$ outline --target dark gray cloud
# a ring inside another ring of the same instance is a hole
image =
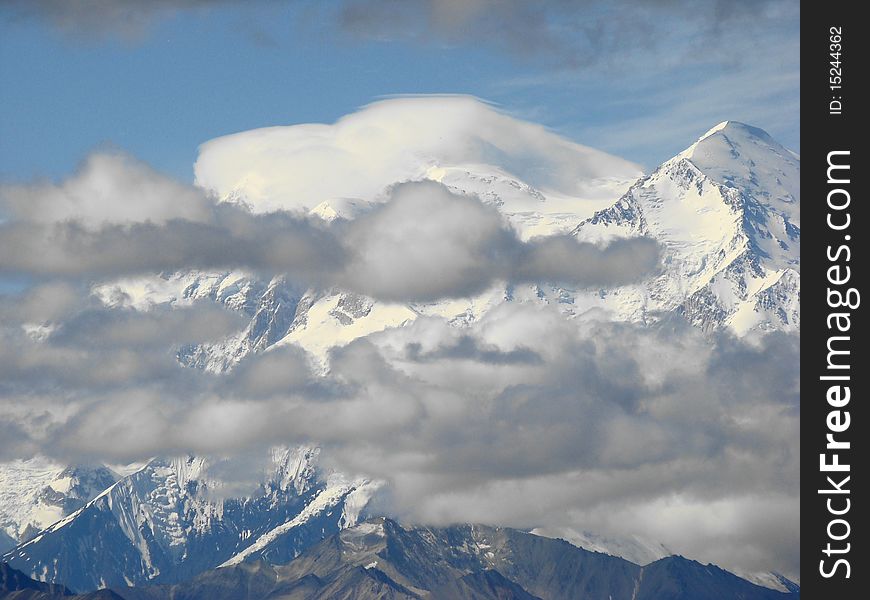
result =
[[[651,275],[658,265],[659,249],[656,242],[643,238],[618,240],[605,247],[579,242],[572,236],[557,236],[522,242],[495,207],[485,205],[475,197],[455,194],[439,183],[425,181],[396,185],[390,193],[390,200],[370,213],[354,220],[348,227],[345,237],[350,258],[338,280],[342,286],[374,297],[392,300],[435,300],[445,297],[468,297],[489,288],[497,281],[528,282],[548,281],[582,287],[621,285]]]
[[[101,397],[101,391],[146,383],[169,394],[154,407],[155,411],[181,393],[193,396],[174,410],[186,412],[214,399],[217,404],[260,398],[249,410],[254,414],[275,409],[268,399],[301,403],[290,411],[299,421],[288,430],[279,422],[268,428],[276,441],[286,434],[306,436],[339,446],[376,443],[385,429],[395,434],[381,450],[430,444],[440,449],[439,458],[423,469],[438,475],[450,475],[458,462],[494,475],[533,476],[575,468],[623,469],[670,461],[686,453],[702,458],[718,456],[729,443],[762,453],[779,433],[753,429],[732,420],[751,407],[760,414],[772,408],[795,417],[798,406],[796,339],[772,334],[756,346],[722,335],[714,344],[687,326],[645,328],[624,324],[567,321],[555,310],[506,304],[469,330],[457,330],[436,319],[423,319],[407,327],[378,334],[333,352],[328,378],[314,375],[302,350],[285,346],[250,358],[226,376],[215,376],[178,366],[171,351],[178,344],[220,338],[237,329],[239,321],[222,309],[206,304],[176,309],[156,308],[143,314],[129,309],[87,307],[67,316],[37,338],[7,321],[3,331],[3,392],[49,393],[62,386],[68,394]],[[425,426],[426,437],[415,427],[402,434],[402,415]],[[194,448],[209,444],[193,432],[185,443]],[[499,453],[484,451],[496,439],[505,444]],[[368,406],[361,421],[353,406]],[[237,423],[253,437],[264,433]],[[166,440],[154,437],[155,451]],[[173,423],[186,421],[165,415]]]
[[[241,316],[212,303],[201,303],[177,309],[159,306],[148,312],[106,307],[83,292],[76,302],[67,304],[63,313],[55,312],[46,320],[47,314],[21,303],[48,290],[44,289],[18,296],[0,296],[0,397],[23,395],[86,394],[88,390],[127,389],[135,385],[148,385],[155,381],[193,384],[199,377],[196,371],[185,373],[176,359],[175,350],[179,345],[220,340],[242,328],[245,324]],[[57,286],[47,286],[50,291]]]
[[[77,36],[109,33],[130,39],[136,39],[146,34],[156,22],[173,16],[182,11],[204,11],[213,7],[238,4],[237,0],[31,0],[0,0],[0,8],[7,19],[11,21],[22,20],[44,20],[62,31]]]
[[[774,334],[755,346],[724,335],[712,341],[683,325],[648,329],[609,323],[569,323],[546,310],[506,306],[474,327],[474,348],[489,348],[497,340],[500,357],[517,350],[536,353],[542,361],[492,361],[490,355],[468,350],[467,332],[448,332],[435,342],[423,323],[384,334],[374,348],[361,341],[333,357],[334,372],[350,379],[356,373],[377,372],[378,356],[386,354],[405,395],[397,395],[393,410],[407,419],[384,430],[377,410],[358,422],[350,443],[338,435],[328,442],[333,460],[344,468],[373,472],[391,482],[392,498],[384,506],[413,520],[449,522],[466,519],[537,527],[552,514],[552,522],[576,520],[578,527],[627,535],[644,534],[684,551],[746,568],[758,566],[746,557],[758,550],[764,564],[776,564],[795,573],[796,558],[790,549],[798,540],[795,522],[799,456],[798,339]],[[778,514],[770,528],[781,528],[775,543],[760,532],[747,532],[740,519],[754,522],[753,511]],[[709,550],[709,535],[689,533],[685,525],[713,534],[720,522],[741,532],[721,532],[725,547],[718,552]],[[658,527],[653,505],[668,519],[684,516],[684,526]],[[640,510],[650,520],[645,525],[631,514]],[[418,338],[409,355],[402,341]],[[345,365],[343,352],[353,356],[353,364]],[[398,338],[392,351],[387,338]]]
[[[211,224],[175,219],[162,224],[150,222],[112,225],[90,228],[77,221],[42,224],[26,222],[11,222],[0,225],[0,272],[46,276],[102,279],[130,274],[188,269],[215,269],[241,267],[287,273],[305,281],[319,281],[321,271],[328,273],[344,264],[343,249],[332,234],[309,220],[287,214],[256,216],[231,205],[215,207]]]
[[[159,304],[148,311],[138,311],[126,308],[107,308],[103,306],[90,308],[60,322],[50,335],[54,343],[69,347],[96,347],[108,349],[124,348],[144,351],[186,344],[221,340],[244,327],[248,322],[241,314],[230,311],[211,302],[174,308]]]
[[[235,368],[229,381],[229,390],[241,397],[259,400],[281,398],[290,393],[302,394],[312,400],[332,397],[337,393],[341,393],[342,386],[330,380],[314,381],[309,358],[299,346],[288,345],[280,347],[275,347],[251,360],[244,361]]]
[[[287,212],[253,214],[241,205],[213,202],[201,190],[175,182],[127,157],[92,157],[81,172],[61,184],[0,187],[0,210],[12,218],[0,224],[0,274],[76,280],[101,280],[128,275],[196,269],[245,269],[256,272],[281,273],[305,286],[334,286],[390,301],[415,301],[474,295],[499,281],[529,282],[550,281],[580,287],[614,285],[636,281],[655,272],[660,248],[648,238],[618,240],[605,247],[579,242],[572,237],[540,238],[524,243],[495,208],[484,205],[478,198],[455,194],[441,184],[429,181],[397,184],[388,192],[386,201],[358,219],[328,223],[314,217]]]
[[[503,352],[495,345],[483,345],[474,337],[467,335],[462,335],[453,343],[427,351],[423,351],[421,343],[415,342],[406,344],[406,358],[411,361],[418,362],[428,362],[446,360],[472,360],[487,364],[499,364],[504,365],[538,363],[542,361],[540,355],[533,351],[522,347]]]
[[[455,194],[434,181],[396,185],[389,194],[392,200],[350,223],[345,236],[353,254],[342,276],[348,287],[372,296],[396,300],[409,297],[418,300],[471,295],[486,288],[505,272],[505,268],[521,245],[515,233],[506,226],[503,218],[496,209],[485,205],[475,198]]]
[[[647,534],[677,550],[735,566],[755,567],[760,562],[792,573],[797,561],[788,548],[798,540],[794,525],[799,461],[798,338],[774,333],[749,343],[724,335],[709,338],[684,323],[669,321],[653,327],[566,318],[553,307],[505,304],[464,330],[436,318],[421,318],[409,326],[369,336],[332,352],[328,374],[314,372],[299,348],[280,348],[250,357],[230,373],[212,375],[173,364],[171,348],[180,337],[171,330],[202,307],[144,315],[141,323],[124,309],[105,309],[104,325],[87,333],[93,308],[73,313],[40,341],[23,339],[12,323],[4,327],[1,426],[12,435],[0,445],[0,453],[10,457],[23,448],[56,456],[130,460],[158,453],[189,452],[227,456],[254,452],[275,443],[317,442],[323,446],[325,463],[348,473],[364,473],[390,482],[382,508],[408,519],[429,522],[480,521],[528,527],[570,525],[615,534]],[[748,531],[740,519],[753,522],[758,510],[775,524]],[[740,531],[721,532],[724,546],[710,549],[709,541],[723,523]],[[661,526],[679,513],[691,527]],[[160,332],[143,336],[139,324]],[[156,351],[159,337],[167,350]]]
[[[666,61],[696,61],[700,56],[690,56],[689,48],[703,48],[704,59],[727,59],[733,53],[729,40],[746,34],[746,28],[756,31],[776,29],[796,21],[800,12],[797,3],[786,0],[651,0],[558,0],[539,2],[526,2],[522,0],[410,0],[406,2],[387,0],[349,0],[342,3],[338,15],[338,23],[347,32],[364,38],[412,40],[433,45],[487,44],[521,58],[542,58],[559,67],[581,67],[624,64],[628,61],[651,61],[665,55]],[[681,40],[674,39],[679,31]]]
[[[607,287],[624,285],[642,278],[645,274],[654,272],[658,265],[659,246],[653,239],[643,238],[617,240],[603,247],[592,244],[578,243],[574,237],[569,235],[553,236],[534,238],[519,253],[519,260],[513,265],[510,280],[530,282],[547,281],[568,284],[586,282],[591,286]]]
[[[213,9],[226,7],[249,11],[254,7],[297,4],[305,10],[300,18],[310,19],[313,13],[334,24],[337,32],[372,40],[402,40],[437,46],[472,44],[484,44],[515,57],[543,59],[561,68],[623,63],[627,60],[649,61],[655,58],[695,62],[702,53],[705,59],[733,60],[730,41],[736,36],[746,37],[749,31],[767,31],[798,22],[799,4],[788,0],[554,0],[535,2],[517,0],[351,0],[315,4],[293,0],[275,2],[223,0],[0,0],[0,7],[8,20],[40,19],[67,33],[82,37],[105,33],[131,39],[141,38],[158,22],[183,12],[205,15]],[[692,47],[703,52],[691,52]]]

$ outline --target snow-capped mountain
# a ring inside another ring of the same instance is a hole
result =
[[[126,476],[77,511],[59,521],[5,555],[2,559],[30,576],[49,582],[60,582],[74,590],[89,590],[101,587],[180,581],[219,565],[242,553],[242,557],[279,552],[289,560],[320,539],[356,522],[373,486],[364,480],[348,480],[339,475],[324,477],[316,468],[317,449],[306,448],[273,450],[269,474],[255,492],[241,496],[223,488],[221,480],[212,477],[210,463],[202,458],[155,459],[136,472]]]
[[[354,293],[337,290],[299,290],[281,275],[264,281],[254,275],[236,271],[215,273],[195,271],[168,275],[162,274],[102,284],[93,291],[106,305],[130,307],[145,311],[158,304],[181,306],[195,301],[209,299],[241,313],[250,319],[248,325],[236,334],[218,342],[188,345],[178,349],[178,359],[182,364],[218,373],[229,369],[250,354],[265,350],[277,344],[298,344],[322,362],[330,348],[346,344],[355,339],[386,328],[399,326],[416,318],[418,313],[409,305],[378,302]]]
[[[798,331],[800,322],[799,300],[800,282],[800,220],[799,159],[759,129],[735,122],[725,122],[715,127],[687,149],[635,184],[616,204],[581,222],[573,233],[583,241],[603,242],[615,237],[648,236],[657,240],[665,247],[661,275],[642,284],[581,295],[580,303],[606,308],[618,319],[644,321],[662,312],[677,312],[702,329],[727,328],[740,335],[756,330]]]
[[[800,252],[800,159],[760,129],[732,121],[718,124],[688,148],[639,181],[612,204],[588,214],[590,204],[547,195],[503,173],[482,167],[431,169],[430,174],[457,192],[474,194],[499,208],[524,238],[572,231],[580,240],[603,243],[618,237],[647,236],[657,240],[664,249],[661,274],[644,283],[612,289],[571,290],[541,282],[539,286],[501,289],[464,303],[453,301],[413,307],[420,312],[451,317],[461,324],[463,314],[479,312],[481,303],[508,301],[537,301],[558,304],[567,314],[578,315],[595,308],[607,310],[613,319],[646,322],[657,318],[661,313],[676,312],[706,330],[727,329],[741,336],[756,330],[799,330]]]
[[[21,460],[0,464],[0,553],[31,538],[44,528],[76,511],[118,480],[118,475],[103,465],[83,465],[65,466],[41,457],[36,457],[25,461]]]
[[[544,191],[533,186],[503,169],[492,165],[472,164],[466,165],[432,167],[425,173],[425,178],[442,183],[455,193],[475,195],[486,204],[497,207],[507,218],[523,239],[571,232],[579,220],[591,216],[596,211],[607,207],[628,188],[631,182],[618,177],[608,180],[600,179],[595,182],[597,193],[591,197],[580,198],[549,190]]]
[[[431,167],[425,175],[460,193],[475,194],[485,202],[498,207],[523,238],[572,232],[581,240],[605,243],[616,237],[649,236],[659,241],[664,250],[661,273],[641,284],[598,290],[567,289],[543,282],[537,285],[497,286],[476,297],[410,305],[384,303],[339,290],[317,294],[306,292],[298,304],[292,322],[278,344],[298,344],[323,361],[330,347],[342,345],[373,332],[406,324],[421,314],[442,317],[459,326],[469,324],[502,301],[552,303],[572,317],[593,309],[605,309],[613,319],[648,323],[671,311],[706,330],[727,329],[741,336],[759,330],[798,331],[800,322],[800,221],[799,158],[757,128],[730,121],[714,127],[691,146],[636,183],[610,204],[573,200],[538,190],[499,168],[483,165]],[[328,218],[355,218],[372,204],[337,202],[337,209],[321,207]],[[613,190],[622,189],[615,180]]]
[[[287,334],[300,311],[304,312],[310,301],[303,290],[299,290],[280,276],[265,280],[237,271],[215,273],[211,272],[190,271],[181,273],[165,274],[122,280],[96,286],[92,292],[107,305],[129,307],[145,311],[156,305],[167,304],[182,306],[196,301],[211,300],[242,314],[250,319],[248,325],[236,334],[218,342],[184,346],[178,350],[178,359],[182,364],[215,372],[223,372],[250,354],[266,349]]]
[[[182,304],[207,297],[251,318],[247,328],[222,342],[180,348],[179,357],[184,364],[221,372],[251,354],[279,344],[296,344],[307,350],[315,361],[325,365],[328,349],[386,328],[403,326],[421,315],[441,317],[458,326],[468,325],[501,302],[533,302],[554,304],[571,317],[602,308],[614,319],[646,323],[675,312],[705,330],[727,329],[739,335],[772,330],[798,331],[800,320],[800,225],[799,158],[758,128],[729,121],[714,127],[695,143],[628,188],[621,178],[595,180],[596,195],[580,199],[533,187],[500,167],[480,164],[429,166],[422,176],[440,182],[456,193],[473,194],[500,210],[522,238],[572,232],[579,240],[603,243],[618,237],[649,236],[659,241],[664,250],[661,273],[643,283],[607,289],[569,289],[546,282],[530,285],[499,285],[475,297],[414,304],[387,303],[341,290],[301,290],[283,277],[262,280],[250,274],[189,272],[147,277],[101,285],[95,291],[105,302],[143,308],[165,302]],[[376,206],[378,201],[341,198],[323,202],[309,212],[328,221],[355,218]],[[237,189],[227,201],[241,202]],[[614,194],[608,202],[604,189]]]

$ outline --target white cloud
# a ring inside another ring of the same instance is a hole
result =
[[[171,219],[202,221],[210,217],[212,203],[201,191],[159,173],[146,164],[122,153],[96,153],[89,156],[76,174],[59,184],[49,182],[25,185],[0,185],[0,214],[16,220],[43,223],[74,221],[93,227],[109,224],[153,222],[162,224]]]
[[[376,102],[331,124],[308,124],[252,130],[211,140],[202,145],[195,169],[197,184],[222,196],[238,193],[257,211],[311,209],[326,200],[346,197],[374,199],[391,183],[424,178],[431,167],[470,164],[495,165],[543,191],[584,198],[613,193],[600,179],[632,180],[641,174],[639,166],[611,155],[569,141],[536,124],[518,120],[477,99],[463,96],[397,98]]]

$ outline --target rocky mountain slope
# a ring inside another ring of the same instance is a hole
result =
[[[307,448],[276,450],[265,483],[254,493],[241,496],[225,495],[219,482],[210,477],[208,463],[200,458],[156,459],[129,476],[123,478],[75,512],[3,556],[11,566],[43,581],[62,582],[72,590],[85,591],[107,586],[182,581],[231,559],[241,552],[243,557],[260,555],[290,560],[309,545],[355,522],[368,497],[369,485],[365,480],[349,481],[338,475],[326,478],[316,470],[317,450]]]
[[[84,465],[64,466],[40,457],[0,464],[0,553],[30,539],[43,529],[74,512],[114,483],[120,477],[110,469],[101,465]]]
[[[100,590],[79,595],[74,594],[65,587],[58,584],[49,584],[37,581],[10,567],[5,563],[0,563],[0,600],[122,600],[121,596],[107,589]]]
[[[415,599],[486,599],[605,600],[620,598],[640,600],[696,600],[700,598],[740,598],[744,600],[783,600],[797,595],[770,590],[751,583],[721,569],[675,556],[642,567],[617,557],[578,548],[560,540],[541,537],[511,529],[466,525],[442,528],[405,528],[388,519],[376,518],[344,530],[319,543],[288,564],[275,566],[259,560],[209,571],[184,584],[115,591],[128,600],[235,598],[240,600],[277,599],[322,600],[328,599],[367,600],[376,598]]]

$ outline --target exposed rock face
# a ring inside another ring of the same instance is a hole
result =
[[[181,585],[117,591],[129,600],[232,598],[243,600],[270,598],[372,600],[378,598],[452,600],[470,599],[481,600],[560,600],[625,598],[667,600],[686,600],[740,598],[747,600],[784,600],[798,595],[771,590],[751,583],[721,569],[672,555],[643,567],[617,557],[576,548],[566,542],[510,529],[467,525],[442,528],[405,528],[388,519],[376,518],[344,530],[315,545],[287,565],[273,566],[261,560],[213,570]]]
[[[276,450],[272,456],[272,471],[256,493],[240,497],[223,497],[219,482],[210,478],[206,460],[200,458],[154,459],[137,472],[123,478],[74,513],[47,528],[31,540],[9,552],[3,559],[31,576],[50,582],[62,582],[72,590],[85,591],[107,586],[139,585],[151,582],[179,582],[217,566],[241,553],[243,557],[259,554],[285,561],[342,527],[354,524],[360,509],[359,495],[370,485],[365,480],[349,481],[339,476],[321,477],[316,468],[317,449],[307,448]]]

